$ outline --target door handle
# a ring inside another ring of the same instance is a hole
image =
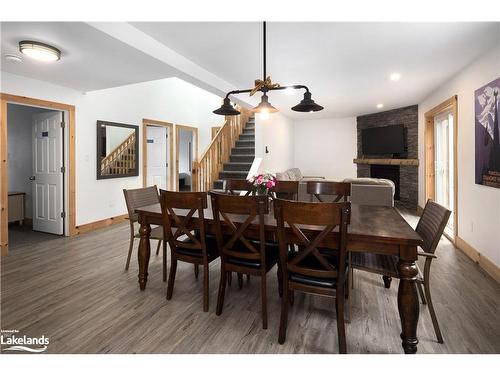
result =
[[[31,176],[30,175],[29,180],[33,181],[37,179],[36,178],[35,176]]]

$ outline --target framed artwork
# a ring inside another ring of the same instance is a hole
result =
[[[499,133],[500,99],[500,77],[476,90],[474,96],[475,120],[475,183],[483,185],[498,188],[500,188],[500,137]]]

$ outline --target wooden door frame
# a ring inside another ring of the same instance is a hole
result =
[[[185,125],[175,124],[176,136],[175,158],[176,162],[175,175],[175,187],[176,191],[179,191],[179,134],[181,129],[193,132],[195,141],[194,144],[194,153],[193,162],[198,160],[198,141],[199,143],[198,134],[198,128],[190,126]],[[193,186],[191,184],[192,188],[193,190]],[[190,177],[193,179],[193,176]]]
[[[8,132],[7,105],[10,103],[50,109],[67,112],[68,114],[66,121],[68,132],[68,200],[67,213],[69,233],[70,236],[77,234],[76,221],[76,198],[75,175],[75,106],[67,104],[4,93],[0,93],[1,117],[0,133],[1,137],[0,146],[0,176],[1,180],[0,189],[0,246],[2,255],[8,255],[8,152]]]
[[[451,111],[453,115],[453,146],[454,190],[454,208],[453,212],[454,222],[454,238],[449,238],[454,244],[458,234],[458,147],[458,97],[455,95],[425,113],[424,141],[425,147],[424,151],[425,161],[424,180],[425,178],[424,191],[425,200],[430,199],[435,199],[435,165],[434,160],[435,156],[434,139],[434,118],[447,111]]]
[[[167,190],[171,190],[175,189],[174,176],[174,151],[173,149],[174,127],[173,123],[156,120],[148,119],[142,119],[142,138],[143,170],[142,168],[143,176],[143,187],[147,187],[147,126],[150,125],[165,127],[167,131],[170,130],[169,145],[169,166],[166,168],[169,173],[169,177],[167,181]]]

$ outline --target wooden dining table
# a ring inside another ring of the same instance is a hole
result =
[[[400,279],[398,293],[398,306],[401,323],[401,333],[402,345],[405,353],[412,354],[417,353],[417,329],[419,314],[419,303],[416,285],[416,278],[418,273],[416,265],[417,255],[417,247],[422,244],[422,239],[405,220],[394,207],[366,206],[352,204],[350,222],[348,229],[347,251],[352,252],[360,251],[394,255],[398,257],[398,270]],[[136,209],[140,226],[140,241],[138,253],[139,273],[139,283],[141,291],[146,288],[150,255],[150,239],[151,225],[163,225],[160,203]],[[265,217],[265,228],[266,240],[277,241],[276,229],[277,225],[272,209]],[[203,212],[207,227],[206,231],[210,234],[215,234],[215,223],[209,199],[208,208]],[[187,215],[188,210],[176,210],[176,214],[181,217]],[[244,220],[243,216],[239,223],[237,216],[232,218],[236,225]],[[336,240],[336,234],[332,233],[332,241]],[[318,232],[323,228],[317,227]],[[308,229],[314,230],[314,227]]]

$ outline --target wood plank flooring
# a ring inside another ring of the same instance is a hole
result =
[[[239,290],[236,282],[227,290],[223,315],[215,316],[215,308],[219,276],[219,262],[213,262],[210,269],[210,312],[202,312],[202,274],[196,281],[191,265],[179,264],[173,298],[166,302],[166,285],[161,278],[161,256],[152,255],[147,289],[140,292],[137,280],[136,246],[129,271],[124,271],[128,242],[128,223],[70,238],[47,238],[44,242],[22,241],[17,247],[13,242],[10,256],[1,258],[1,329],[18,329],[20,334],[36,337],[43,334],[50,339],[48,353],[338,353],[334,301],[324,297],[296,294],[295,305],[290,309],[287,339],[283,346],[277,343],[280,309],[275,269],[268,274],[269,329],[261,329],[259,279],[253,278]],[[447,240],[443,238],[437,251],[439,258],[433,265],[432,288],[435,306],[445,343],[437,344],[426,304],[421,306],[418,334],[419,340],[418,353],[500,353],[500,286]],[[398,281],[394,280],[391,289],[385,290],[380,276],[355,271],[355,288],[352,293],[352,320],[346,327],[348,353],[402,353],[397,302]],[[408,215],[407,220],[416,225],[416,217]]]

